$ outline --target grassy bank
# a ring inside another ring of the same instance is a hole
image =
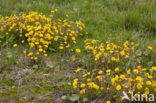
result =
[[[156,64],[156,54],[155,50],[156,46],[156,0],[0,0],[0,17],[9,16],[13,14],[18,14],[22,12],[27,13],[31,11],[37,11],[35,12],[46,14],[44,15],[49,16],[51,10],[58,9],[58,11],[55,15],[55,19],[61,18],[65,18],[67,13],[70,17],[66,20],[73,21],[82,21],[85,25],[87,33],[88,32],[87,36],[80,38],[75,48],[80,48],[81,50],[78,56],[77,53],[64,54],[59,51],[52,48],[52,50],[47,51],[48,57],[43,57],[40,63],[36,64],[30,62],[29,58],[23,54],[23,50],[28,49],[27,45],[20,45],[16,48],[0,45],[0,50],[0,102],[5,103],[13,102],[20,103],[36,103],[43,102],[47,103],[52,102],[57,103],[72,102],[68,100],[64,101],[61,97],[65,95],[70,95],[73,93],[75,93],[72,88],[72,81],[75,76],[75,70],[79,67],[85,68],[86,72],[88,68],[86,63],[91,57],[86,50],[84,44],[84,38],[93,39],[97,39],[104,42],[109,41],[114,43],[118,43],[120,41],[124,42],[127,40],[139,44],[142,49],[148,46],[152,46],[153,50],[150,54],[149,60],[153,61],[152,64]],[[0,35],[2,34],[0,31]]]

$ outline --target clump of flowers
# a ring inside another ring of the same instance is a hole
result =
[[[116,69],[116,71],[119,71],[119,69],[118,67],[124,68],[125,69],[120,69],[121,71],[126,69],[126,70],[130,68],[134,68],[138,65],[141,65],[149,61],[148,57],[152,48],[150,46],[147,48],[140,49],[138,44],[133,43],[135,42],[128,42],[130,41],[123,42],[125,43],[120,42],[116,44],[112,43],[108,41],[104,42],[100,42],[99,40],[87,40],[89,39],[85,40],[85,45],[88,52],[91,57],[92,58],[93,58],[94,63],[91,64],[95,64],[96,67],[99,68],[109,69],[112,68]]]
[[[86,40],[85,43],[86,47],[91,58],[93,58],[92,63],[95,66],[90,68],[89,67],[88,65],[88,70],[84,69],[77,68],[74,80],[73,81],[73,87],[76,92],[81,95],[82,98],[87,98],[91,101],[98,98],[103,98],[108,96],[110,98],[107,100],[116,101],[114,100],[119,99],[123,100],[123,91],[125,91],[130,97],[132,93],[132,92],[139,95],[138,93],[147,94],[147,95],[151,94],[155,94],[156,90],[156,82],[154,78],[156,70],[156,66],[148,65],[144,63],[148,60],[148,56],[152,47],[149,46],[148,48],[144,49],[140,49],[137,44],[133,42],[129,42],[127,41],[124,43],[119,42],[119,44],[109,43],[110,42],[102,43],[97,40]],[[139,58],[145,58],[143,59],[139,59],[139,62],[137,59]],[[136,94],[136,98],[139,98],[138,97]],[[144,97],[145,101],[146,97]]]
[[[76,75],[77,75],[73,81],[73,86],[74,90],[78,92],[84,99],[84,97],[89,99],[87,100],[92,100],[98,97],[100,97],[101,98],[109,95],[109,98],[111,98],[111,100],[120,99],[122,100],[123,95],[123,91],[125,91],[130,97],[133,91],[133,94],[138,94],[139,95],[138,93],[149,95],[150,94],[155,94],[156,90],[156,82],[154,79],[156,68],[155,66],[152,66],[150,69],[151,72],[147,72],[147,68],[143,68],[139,66],[138,67],[132,70],[128,70],[123,73],[121,72],[111,71],[110,69],[108,70],[101,70],[95,69],[91,71],[88,71],[88,72],[83,69],[79,70],[79,67],[76,71]],[[137,95],[136,96],[136,98],[138,98]],[[144,99],[145,100],[146,100],[145,96]]]
[[[54,16],[55,12],[59,11],[56,9],[54,10],[52,10],[50,15],[48,16],[45,15],[41,13],[33,12],[29,12],[28,14],[22,13],[18,15],[14,15],[3,17],[0,18],[0,31],[2,35],[3,39],[1,40],[4,42],[8,42],[14,46],[12,47],[17,47],[17,44],[13,44],[13,41],[23,44],[25,43],[29,45],[29,49],[26,51],[25,51],[27,55],[28,56],[33,60],[38,61],[38,57],[42,55],[47,56],[47,51],[49,47],[50,46],[56,49],[57,48],[61,50],[66,49],[68,49],[68,51],[73,51],[73,45],[77,43],[77,39],[78,37],[83,35],[83,33],[82,32],[85,27],[85,26],[80,20],[79,22],[69,21],[70,20],[59,18],[61,19],[55,19]],[[78,49],[74,50],[79,53],[81,51]]]

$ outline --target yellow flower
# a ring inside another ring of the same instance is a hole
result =
[[[125,58],[129,58],[129,55],[126,55]]]
[[[142,86],[139,82],[137,85],[137,89],[141,89],[142,87]]]
[[[76,88],[77,88],[77,82],[73,82],[73,87]]]
[[[109,75],[111,74],[111,70],[109,69],[106,70],[108,76]]]
[[[79,53],[82,51],[80,49],[76,49],[76,52]]]
[[[91,41],[93,45],[94,44],[98,41],[96,40],[93,40]]]
[[[52,13],[56,12],[52,10],[51,13]]]
[[[137,74],[139,73],[138,69],[134,69],[133,72]]]
[[[150,75],[149,74],[148,78],[151,79],[154,77]]]
[[[111,80],[113,86],[117,85],[116,84],[115,80],[117,79],[113,78]]]
[[[101,69],[98,73],[98,74],[102,74],[103,72]]]
[[[119,78],[119,76],[117,74],[115,77],[115,80],[118,80]]]
[[[156,81],[152,81],[152,87],[156,87]]]
[[[144,73],[144,74],[147,78],[149,75],[149,73]]]
[[[127,79],[124,74],[121,74],[120,77],[120,79],[124,80],[128,80]]]
[[[56,13],[58,10],[59,9],[55,9]]]
[[[39,58],[35,57],[33,58],[36,60]]]
[[[70,47],[70,44],[69,44],[65,47],[68,48]]]
[[[44,54],[45,57],[47,57],[47,54]]]
[[[154,66],[153,65],[151,69],[154,71],[156,71],[156,67]]]
[[[31,48],[34,47],[34,43],[29,43],[29,44]]]
[[[141,76],[137,76],[136,79],[137,82],[141,82],[142,80]]]
[[[113,98],[116,98],[116,95],[113,95]]]
[[[116,58],[114,57],[111,58],[112,61],[116,61]]]
[[[138,69],[142,68],[140,67],[142,66],[137,66]]]
[[[55,36],[54,41],[57,41],[59,37],[57,36]]]
[[[72,40],[75,41],[76,40],[75,37],[72,37]]]
[[[148,49],[152,50],[153,48],[150,46],[148,46]]]
[[[99,90],[99,86],[98,85],[94,83],[93,86],[96,90]]]
[[[64,48],[61,46],[58,48],[62,50]]]
[[[102,90],[104,90],[104,87],[99,88]]]
[[[13,47],[17,47],[19,45],[15,44],[14,43]]]
[[[76,71],[76,73],[80,72],[80,68],[78,67]]]
[[[84,83],[83,83],[79,86],[82,88],[83,88],[87,85]]]
[[[86,77],[88,75],[86,74],[85,74],[81,77]]]
[[[31,52],[27,55],[29,56],[33,55],[33,52]]]
[[[145,94],[149,94],[149,88],[145,88]]]
[[[111,103],[111,101],[106,101],[106,103]]]
[[[131,95],[132,92],[131,91],[127,91],[129,92],[127,93]]]
[[[106,53],[103,54],[106,58],[108,54]]]
[[[152,84],[151,81],[147,81],[146,84],[147,85],[151,85]]]
[[[116,87],[116,90],[120,90],[121,88],[120,84],[119,86],[118,84]]]
[[[74,81],[78,81],[78,78],[75,78]]]
[[[121,52],[120,50],[120,55],[123,55],[121,56],[125,55],[125,53],[123,49]]]
[[[21,43],[24,43],[24,40],[22,40]]]
[[[26,51],[23,51],[24,54],[26,54]]]
[[[42,50],[44,49],[39,49],[40,52],[44,51]]]
[[[67,19],[68,17],[70,16],[66,14]]]
[[[137,92],[135,97],[138,98],[139,96],[139,94]]]
[[[92,81],[92,79],[88,78],[90,79],[87,79],[88,82]]]
[[[127,70],[127,74],[130,75],[131,74],[131,70],[129,70],[131,69]]]
[[[80,92],[80,94],[84,94],[85,93],[85,89],[82,89]]]
[[[107,69],[106,72],[109,73],[112,71],[109,69]]]
[[[73,87],[76,88],[77,88],[77,83],[78,79],[76,78],[72,81],[75,81],[73,83]]]
[[[119,70],[119,68],[117,66],[115,69],[115,72],[118,72]]]
[[[36,55],[39,55],[39,52],[36,52]]]
[[[98,76],[96,76],[96,80],[97,79],[101,82],[102,81],[102,77]]]
[[[111,88],[107,88],[108,92],[110,89]]]
[[[30,59],[34,59],[34,57],[30,57]]]
[[[89,76],[90,74],[90,72],[85,73]]]
[[[40,44],[38,43],[40,42],[35,42],[36,45]]]
[[[142,68],[142,71],[146,71],[146,68]]]

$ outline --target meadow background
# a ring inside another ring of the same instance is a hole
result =
[[[0,0],[0,17],[6,16],[10,16],[12,14],[18,14],[22,12],[27,13],[31,11],[35,11],[49,16],[50,10],[58,9],[55,19],[62,17],[67,14],[69,15],[69,20],[76,21],[81,21],[85,24],[88,38],[92,38],[105,41],[110,40],[111,42],[124,41],[133,41],[141,45],[149,45],[153,47],[152,58],[155,64],[156,62],[156,50],[155,52],[156,44],[156,0]],[[13,48],[8,49],[1,47],[0,50],[0,61],[6,60],[7,65],[3,66],[0,63],[0,102],[4,103],[11,102],[17,102],[21,103],[26,102],[47,102],[51,101],[56,102],[64,102],[59,98],[63,95],[67,93],[71,90],[71,82],[73,69],[75,69],[71,66],[75,64],[68,62],[68,57],[61,58],[60,54],[54,52],[50,53],[48,58],[46,58],[46,67],[35,65],[31,66],[20,62],[20,58],[22,58],[22,54],[24,46],[17,49]],[[9,55],[13,56],[12,60],[7,60],[6,58]],[[19,55],[18,59],[15,56],[14,58],[14,53]],[[80,40],[79,43],[84,42]],[[80,48],[83,46],[79,44]]]

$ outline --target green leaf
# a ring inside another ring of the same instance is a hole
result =
[[[6,36],[1,35],[0,34],[0,39],[2,39]]]
[[[51,69],[55,67],[55,64],[47,64],[47,66]]]
[[[34,69],[38,69],[38,65],[33,65],[32,69],[33,68]]]
[[[76,94],[72,94],[72,95],[69,99],[73,102],[78,100],[79,99],[79,95]]]
[[[67,98],[66,94],[65,96],[64,94],[61,98],[62,100],[66,100]]]
[[[13,41],[16,37],[16,36],[12,34],[10,38],[8,40],[9,42],[13,42]]]
[[[53,48],[51,47],[47,48],[51,51],[55,52],[56,50]]]
[[[81,101],[86,102],[88,101],[88,98],[82,98],[84,99]]]
[[[7,75],[8,74],[6,70],[4,70],[3,73],[5,75]]]
[[[72,61],[74,59],[76,59],[76,57],[77,56],[73,55],[71,57]]]
[[[153,61],[151,61],[147,63],[148,66],[152,66],[153,65]]]
[[[142,59],[142,57],[138,57],[137,60],[137,61],[141,61]]]
[[[142,51],[140,50],[136,50],[135,53],[137,56],[141,56],[142,55]]]
[[[71,85],[71,83],[69,82],[66,84]]]
[[[10,62],[7,60],[5,60],[4,63],[7,64]]]
[[[116,99],[115,103],[121,103],[121,99]]]
[[[148,49],[146,51],[147,54],[150,54],[151,51]]]
[[[8,59],[13,58],[13,56],[12,52],[7,52],[7,58],[10,58]]]
[[[85,63],[85,56],[83,56],[80,60],[80,62]]]
[[[150,70],[150,67],[145,68],[148,70]]]

